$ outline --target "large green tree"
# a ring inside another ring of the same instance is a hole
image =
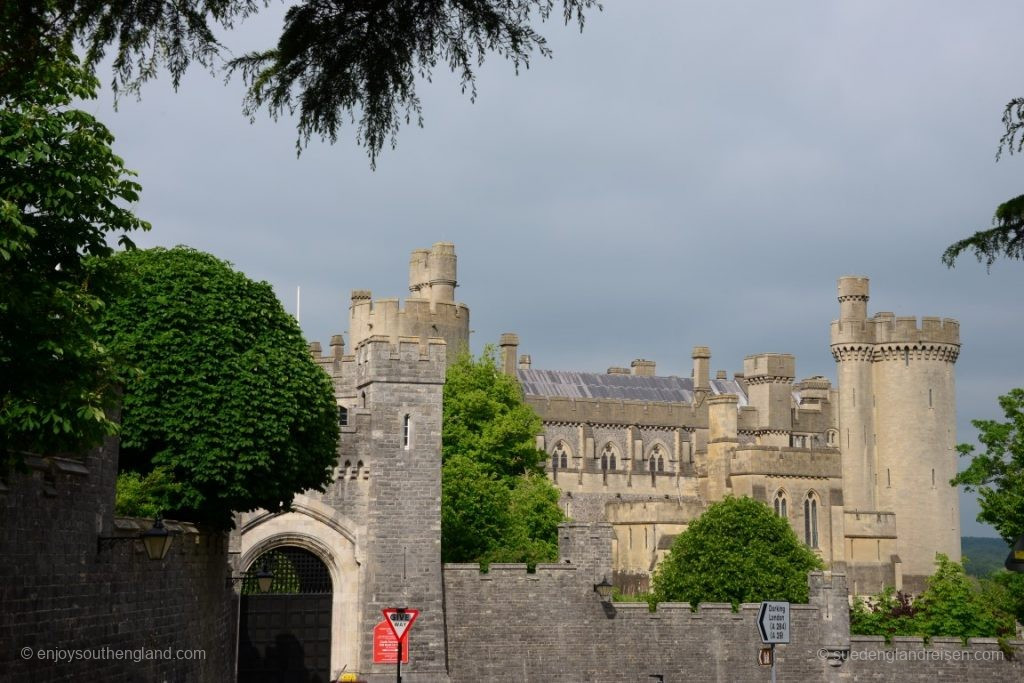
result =
[[[773,600],[806,603],[809,595],[807,576],[809,571],[823,568],[822,561],[799,541],[786,520],[775,515],[767,505],[749,498],[728,497],[713,504],[676,539],[669,553],[655,571],[651,599],[657,602],[687,602],[694,606],[701,602],[729,602],[735,607],[741,603]]]
[[[254,282],[210,254],[182,248],[129,251],[96,263],[95,279],[114,281],[122,292],[106,307],[99,329],[100,337],[121,362],[136,370],[128,374],[124,387],[120,468],[145,476],[157,507],[168,514],[221,527],[231,526],[233,512],[263,508],[274,511],[287,507],[295,492],[325,486],[336,460],[337,412],[331,380],[310,357],[296,321],[284,311],[268,283]]]
[[[269,4],[269,0],[126,0],[111,2],[92,0],[52,0],[48,2],[10,3],[8,23],[19,28],[0,35],[16,44],[18,55],[34,49],[33,33],[70,35],[86,44],[88,63],[95,64],[109,51],[113,52],[114,86],[134,90],[166,66],[176,87],[192,61],[214,72],[224,67],[240,71],[249,87],[244,110],[251,115],[264,106],[273,117],[298,112],[299,149],[314,135],[334,142],[344,122],[354,125],[358,142],[366,147],[372,165],[386,142],[393,145],[402,122],[423,121],[416,82],[429,79],[439,64],[460,76],[462,89],[475,97],[475,71],[491,53],[512,61],[514,68],[527,67],[534,52],[549,57],[550,49],[533,24],[549,19],[556,6],[555,0],[307,0],[290,4],[277,45],[228,61],[218,35]],[[597,0],[560,0],[561,15],[566,23],[575,19],[582,30],[585,10],[599,6]]]
[[[998,205],[993,218],[993,227],[978,231],[969,237],[958,241],[948,247],[943,254],[942,260],[948,267],[953,267],[958,257],[965,251],[970,251],[989,268],[1000,256],[1012,259],[1024,259],[1024,194]],[[1005,129],[1000,141],[996,156],[997,161],[1005,150],[1011,155],[1024,151],[1024,98],[1014,98],[1005,106],[1002,121]]]
[[[538,415],[523,401],[520,387],[515,380],[499,371],[491,348],[477,359],[464,352],[449,369],[444,388],[442,442],[442,557],[445,562],[525,562],[531,564],[557,560],[557,526],[564,518],[558,503],[558,492],[545,476],[541,464],[546,455],[533,445],[542,425]]]
[[[103,283],[92,279],[84,265],[85,257],[110,255],[114,238],[129,247],[128,233],[150,227],[126,207],[138,199],[139,186],[111,147],[114,137],[94,116],[71,105],[76,100],[94,99],[98,82],[76,59],[67,45],[41,37],[37,60],[24,63],[14,79],[8,66],[19,56],[0,50],[0,213],[0,465],[19,460],[23,451],[47,452],[75,451],[92,445],[117,429],[107,414],[117,401],[118,368],[94,335],[93,325],[111,291]],[[11,3],[3,3],[3,18],[10,14]],[[5,36],[14,29],[4,24],[0,31]]]
[[[954,485],[963,485],[967,491],[977,491],[980,508],[978,520],[992,525],[1007,543],[1012,543],[1024,533],[1024,389],[1014,389],[998,399],[1007,421],[975,420],[971,423],[979,432],[978,439],[985,448],[985,453],[974,454],[974,445],[962,444],[957,448],[962,455],[973,456],[968,467],[950,482]]]

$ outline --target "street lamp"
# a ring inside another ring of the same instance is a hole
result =
[[[171,533],[164,527],[161,517],[157,516],[154,521],[153,527],[136,536],[97,536],[97,553],[103,548],[104,542],[108,544],[127,541],[142,540],[148,557],[152,560],[164,560],[171,544],[172,538]]]
[[[608,582],[605,576],[600,583],[594,585],[594,591],[598,593],[602,602],[610,602],[614,590],[614,586]]]
[[[270,592],[273,581],[273,573],[263,564],[259,570],[255,572],[246,572],[239,576],[227,578],[227,586],[231,586],[240,581],[250,578],[255,578],[258,591],[261,593],[266,593]]]
[[[163,560],[169,550],[171,543],[171,537],[170,532],[164,527],[161,517],[157,516],[154,521],[153,527],[142,533],[141,538],[146,549],[147,554],[150,560]]]

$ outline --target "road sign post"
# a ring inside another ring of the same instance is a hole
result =
[[[777,643],[789,644],[790,640],[790,606],[789,602],[771,601],[761,602],[757,620],[757,625],[762,642],[770,646],[770,661],[771,665],[770,676],[771,683],[776,683],[775,647]]]
[[[396,679],[397,683],[401,683],[401,667],[406,636],[419,615],[419,610],[402,607],[397,608],[386,608],[381,610],[385,620],[390,627],[397,641]]]

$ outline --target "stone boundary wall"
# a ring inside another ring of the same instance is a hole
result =
[[[735,613],[728,604],[701,604],[695,612],[687,604],[661,604],[651,613],[645,603],[602,603],[592,586],[606,569],[608,555],[595,548],[610,531],[607,524],[573,523],[560,526],[561,563],[538,565],[533,574],[520,564],[492,564],[485,574],[477,564],[449,564],[444,567],[444,581],[450,680],[454,683],[489,681],[542,681],[546,683],[613,682],[651,683],[659,674],[666,683],[686,681],[712,682],[768,680],[769,670],[756,662],[761,644],[755,623],[759,604],[745,604]],[[1007,681],[1024,681],[1024,643],[1012,643],[1016,658],[1005,657],[995,639],[972,639],[965,645],[955,638],[936,638],[927,646],[918,638],[897,638],[887,646],[882,638],[850,637],[848,595],[845,575],[814,572],[809,575],[810,605],[791,605],[792,642],[776,648],[778,681]]]
[[[7,474],[0,489],[0,681],[71,681],[136,682],[149,681],[217,683],[234,680],[237,603],[228,582],[226,534],[203,534],[190,525],[167,523],[175,538],[164,561],[149,560],[139,539],[98,543],[98,536],[131,538],[152,525],[152,521],[113,518],[114,486],[118,448],[114,439],[80,459],[30,457],[28,472]]]

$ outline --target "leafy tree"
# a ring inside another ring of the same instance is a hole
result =
[[[276,511],[287,507],[296,491],[321,487],[328,482],[337,447],[336,407],[330,378],[311,360],[296,322],[282,308],[268,283],[256,283],[209,254],[180,247],[126,252],[96,263],[95,279],[116,281],[124,291],[108,305],[99,327],[100,337],[123,362],[138,370],[127,377],[123,396],[121,467],[144,476],[159,471],[168,485],[151,487],[157,508],[169,514],[225,528],[232,524],[232,511],[260,508]]]
[[[950,481],[952,485],[964,485],[966,491],[978,491],[980,509],[978,520],[992,525],[1007,543],[1012,543],[1024,533],[1024,389],[1017,388],[998,399],[1006,417],[1006,422],[991,420],[975,420],[971,422],[979,432],[979,439],[986,449],[985,453],[974,454],[974,446],[962,443],[958,448],[962,455],[973,455],[970,465]]]
[[[824,567],[819,558],[799,541],[786,520],[777,516],[764,504],[749,498],[728,497],[713,504],[676,539],[669,553],[656,570],[653,579],[652,600],[656,602],[676,601],[689,602],[693,607],[702,602],[731,602],[735,609],[740,603],[773,600],[806,603],[809,595],[807,573]]]
[[[1017,622],[1024,624],[1024,573],[1001,571],[993,574],[981,582],[987,604],[1000,606],[1013,615]]]
[[[941,554],[936,554],[937,571],[929,578],[926,590],[919,599],[919,614],[924,636],[992,637],[1012,635],[1014,628],[1013,619],[998,606],[987,603],[979,589],[972,584],[962,565]]]
[[[462,353],[448,371],[444,388],[442,440],[442,456],[444,461],[455,455],[463,455],[486,466],[490,472],[500,477],[511,478],[527,473],[543,473],[542,464],[545,454],[535,447],[535,439],[542,429],[540,417],[523,401],[521,390],[516,380],[500,371],[492,348],[488,348],[477,361],[468,353]]]
[[[919,610],[909,595],[888,586],[880,593],[868,601],[856,595],[850,613],[850,634],[863,635],[882,635],[888,640],[895,636],[906,636],[923,635],[923,628],[920,623]]]
[[[975,232],[972,236],[959,241],[948,247],[941,258],[948,267],[953,267],[957,258],[965,251],[973,251],[979,262],[984,260],[987,267],[991,266],[1000,255],[1012,259],[1024,259],[1024,194],[1000,204],[997,208],[993,217],[993,228]],[[997,161],[1005,150],[1012,154],[1024,151],[1024,98],[1014,98],[1005,106],[1002,119],[1005,129],[1000,141],[996,156]]]
[[[564,518],[558,503],[558,492],[544,475],[540,462],[546,455],[534,447],[535,435],[541,431],[541,420],[524,401],[516,381],[498,370],[493,350],[488,348],[477,361],[464,352],[449,369],[444,390],[442,439],[442,557],[445,562],[523,562],[534,564],[557,559],[557,526]]]
[[[16,58],[0,48],[0,204],[0,463],[17,462],[21,451],[76,451],[94,444],[117,429],[106,413],[116,404],[117,369],[103,346],[94,339],[93,325],[111,291],[90,277],[83,263],[86,256],[105,257],[113,252],[107,239],[118,235],[121,245],[132,246],[126,233],[150,227],[123,206],[137,200],[140,187],[111,148],[113,136],[96,118],[71,106],[74,99],[94,99],[98,84],[66,46],[45,41],[39,59],[24,65],[17,78],[9,77],[7,58]],[[3,3],[3,18],[9,15],[11,3]],[[6,36],[12,27],[4,25],[0,34]]]
[[[851,613],[851,633],[865,635],[882,635],[889,639],[893,636],[957,636],[965,639],[969,637],[1008,637],[1014,634],[1014,618],[1006,609],[1003,599],[1009,593],[994,586],[982,588],[975,585],[967,575],[962,564],[954,562],[944,555],[936,554],[937,570],[928,580],[926,590],[914,602],[904,593],[894,593],[891,586],[870,601],[855,600]]]
[[[442,561],[447,562],[485,561],[496,548],[501,546],[511,522],[510,507],[511,492],[507,484],[489,471],[486,466],[465,455],[457,455],[447,459],[442,468]]]
[[[276,46],[231,60],[227,69],[240,71],[249,87],[244,110],[251,116],[262,106],[274,117],[298,111],[299,149],[315,134],[334,143],[345,119],[355,125],[357,141],[366,147],[372,166],[386,141],[394,145],[401,123],[415,119],[422,125],[422,106],[416,89],[417,79],[429,79],[440,62],[461,77],[462,89],[475,98],[475,70],[491,52],[511,61],[516,70],[527,66],[533,53],[551,56],[545,38],[532,27],[535,22],[549,19],[556,0],[301,0],[289,8]],[[112,48],[115,86],[135,91],[165,65],[176,88],[192,61],[214,72],[223,64],[224,49],[216,35],[216,29],[230,29],[270,0],[147,0],[108,3],[95,0],[53,0],[47,3],[18,3],[30,17],[20,22],[41,31],[62,31],[85,42],[88,64],[95,64]],[[599,6],[598,0],[560,0],[564,22],[576,21],[582,31],[585,10]]]

